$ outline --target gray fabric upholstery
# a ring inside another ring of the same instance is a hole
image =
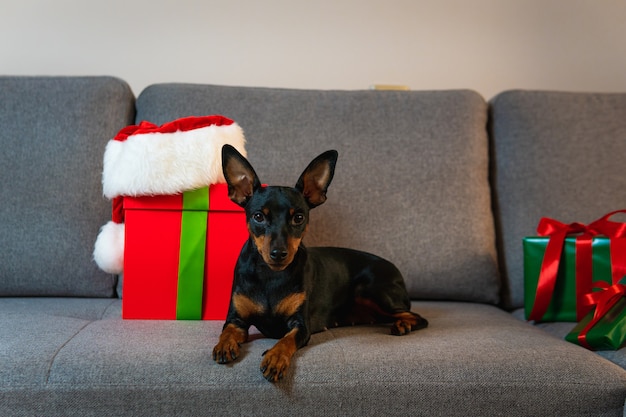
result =
[[[503,302],[507,308],[521,307],[523,303],[523,255],[521,243],[524,236],[535,235],[537,225],[541,217],[552,217],[564,223],[579,222],[588,223],[611,211],[626,208],[626,173],[624,169],[626,154],[626,94],[605,94],[526,91],[510,91],[499,95],[491,102],[491,129],[493,145],[493,179],[502,269],[504,273]]]
[[[261,354],[276,342],[256,335],[244,346],[241,358],[233,365],[218,365],[211,360],[210,352],[221,330],[221,323],[209,321],[126,321],[119,318],[119,301],[86,299],[67,304],[67,299],[48,300],[44,305],[31,300],[3,298],[0,305],[0,415],[136,415],[279,415],[441,415],[452,416],[483,415],[532,416],[577,415],[621,415],[626,389],[626,378],[622,369],[586,350],[555,338],[517,319],[493,306],[458,302],[418,302],[413,307],[431,320],[429,328],[405,337],[389,336],[387,326],[364,326],[336,329],[314,335],[309,345],[296,354],[292,371],[280,385],[266,383],[259,370]],[[37,335],[16,337],[18,327],[32,329]],[[81,303],[86,312],[82,318],[79,313]],[[22,307],[30,303],[32,308],[29,313]]]
[[[2,149],[0,156],[0,176],[3,180],[0,190],[0,223],[2,227],[0,240],[0,296],[42,295],[111,297],[114,293],[115,278],[100,271],[92,260],[93,243],[99,228],[111,216],[109,206],[103,197],[101,184],[102,156],[106,143],[121,128],[134,120],[134,98],[127,84],[120,80],[107,77],[0,77],[0,142]]]
[[[146,120],[159,124],[187,115],[222,114],[236,120],[246,132],[249,159],[263,182],[282,185],[294,185],[299,175],[313,158],[327,149],[336,148],[340,154],[334,179],[329,189],[328,201],[313,212],[310,231],[304,241],[308,246],[323,245],[344,246],[376,253],[394,262],[404,274],[410,294],[413,298],[462,300],[494,303],[498,301],[499,284],[488,178],[488,142],[486,134],[486,103],[477,93],[467,91],[425,92],[315,91],[168,84],[148,87],[137,99],[137,121]]]
[[[567,322],[544,322],[535,324],[537,327],[560,339],[564,339],[567,334],[575,327],[577,323]],[[626,348],[621,348],[623,349],[616,350],[596,351],[597,354],[626,369]],[[512,314],[517,318],[524,321],[524,308],[515,310]]]

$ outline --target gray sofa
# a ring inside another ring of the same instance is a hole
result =
[[[565,222],[589,222],[612,210],[626,207],[626,94],[607,94],[518,91],[503,92],[489,102],[473,91],[318,91],[175,84],[152,85],[135,97],[126,83],[111,77],[0,77],[0,174],[0,416],[135,415],[139,416],[314,415],[395,415],[622,416],[626,394],[626,350],[595,353],[561,340],[575,323],[530,324],[523,320],[523,270],[521,238],[534,233],[539,217],[550,216]],[[259,371],[260,355],[275,342],[254,333],[233,365],[217,365],[210,357],[223,323],[215,321],[121,320],[121,278],[105,274],[96,267],[91,254],[99,228],[111,218],[110,203],[102,196],[101,179],[103,148],[121,127],[144,120],[159,124],[188,115],[222,114],[237,121],[246,132],[248,156],[263,182],[292,185],[309,160],[325,149],[338,149],[340,156],[327,203],[313,211],[307,245],[330,244],[374,252],[395,262],[404,273],[415,310],[430,320],[430,327],[405,337],[389,336],[387,326],[370,325],[334,329],[313,335],[308,346],[297,352],[291,371],[281,383],[269,384]]]

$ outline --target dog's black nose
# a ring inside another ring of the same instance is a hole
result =
[[[277,261],[281,261],[285,259],[288,255],[288,251],[279,249],[275,249],[270,252],[270,256],[272,260]]]

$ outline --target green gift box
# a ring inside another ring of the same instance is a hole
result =
[[[591,292],[598,282],[604,285],[616,284],[626,273],[626,223],[609,221],[609,217],[617,213],[626,213],[626,209],[609,213],[588,225],[580,223],[564,224],[550,218],[542,218],[537,229],[538,236],[523,238],[524,260],[525,319],[537,321],[568,321],[577,322],[583,319],[593,307],[585,301],[585,296]]]
[[[566,237],[564,243],[558,267],[558,271],[553,293],[546,311],[540,321],[556,321],[577,322],[579,318],[577,314],[579,309],[583,309],[585,315],[591,307],[582,307],[580,301],[582,296],[591,291],[593,282],[601,281],[612,284],[612,276],[610,238],[600,237],[593,238],[591,242],[592,250],[592,281],[584,284],[588,290],[580,290],[577,295],[576,237]],[[540,277],[541,268],[549,238],[543,237],[527,237],[523,239],[524,261],[524,288],[525,294],[524,303],[526,319],[529,319],[534,306]]]
[[[619,283],[588,295],[589,302],[596,305],[595,310],[583,318],[565,338],[568,341],[582,346],[592,350],[616,350],[626,345],[626,276]]]

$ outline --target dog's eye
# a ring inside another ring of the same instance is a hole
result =
[[[300,225],[304,223],[305,219],[305,218],[304,214],[300,213],[296,213],[293,217],[292,219],[292,223],[295,225]]]
[[[255,212],[252,217],[255,222],[259,223],[263,223],[265,220],[265,215],[261,212]]]

